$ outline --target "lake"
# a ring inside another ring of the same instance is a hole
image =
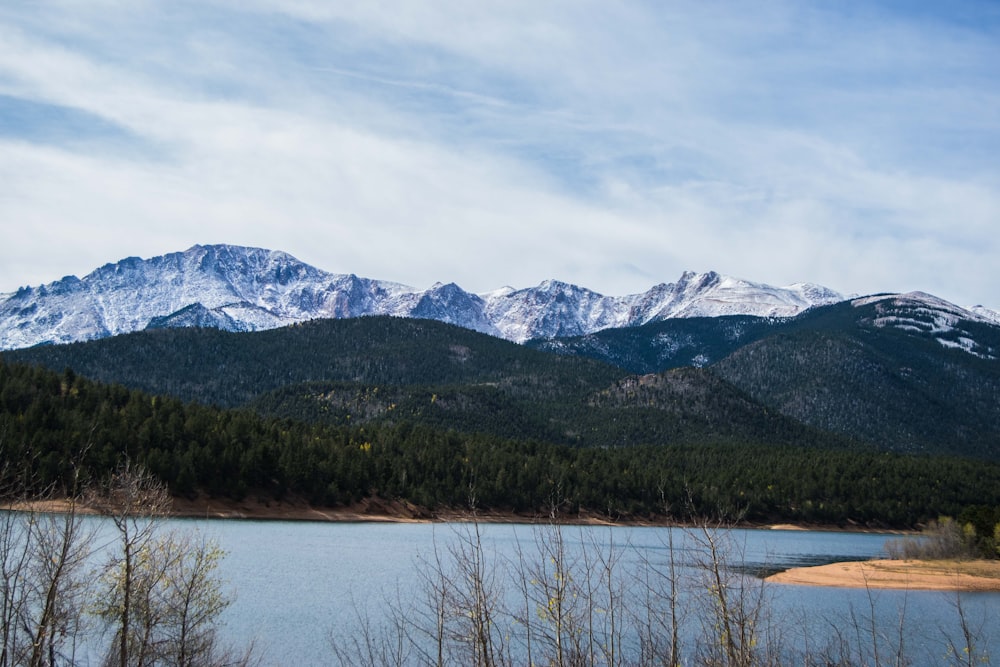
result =
[[[478,543],[493,596],[503,608],[528,610],[521,616],[538,625],[534,647],[536,656],[543,650],[542,633],[554,617],[525,596],[518,582],[539,588],[539,576],[558,580],[545,544],[554,542],[551,530],[527,525],[479,524],[479,537],[468,524],[409,524],[175,520],[180,527],[196,529],[216,539],[227,552],[220,571],[236,601],[225,613],[224,640],[241,644],[252,639],[265,665],[323,665],[335,663],[331,640],[347,643],[362,636],[363,617],[374,626],[402,627],[393,609],[410,618],[409,635],[433,606],[427,591],[439,572],[454,576],[455,554],[468,560],[471,545]],[[881,663],[901,648],[915,665],[945,663],[949,637],[962,647],[959,604],[968,623],[982,638],[978,646],[1000,659],[999,594],[851,590],[766,584],[739,576],[745,573],[769,572],[789,567],[885,556],[886,534],[811,531],[725,530],[712,534],[722,551],[731,599],[764,595],[763,613],[755,623],[761,642],[779,643],[788,653],[826,651],[856,643],[857,659],[878,652]],[[681,644],[691,656],[702,635],[706,598],[693,588],[704,591],[705,533],[674,528],[562,526],[558,534],[577,595],[595,576],[599,590],[604,561],[612,560],[618,607],[608,604],[608,596],[590,606],[605,628],[617,607],[620,627],[642,615],[633,612],[651,604],[646,592],[664,583],[649,572],[665,573],[672,552],[682,581],[677,608],[684,622]],[[618,630],[620,651],[637,655],[642,651],[636,632]],[[507,637],[507,649],[523,659],[525,642]],[[517,628],[513,613],[497,615],[498,623]]]

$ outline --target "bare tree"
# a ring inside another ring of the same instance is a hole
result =
[[[464,649],[463,654],[458,656],[462,663],[479,667],[494,667],[508,663],[507,648],[501,620],[503,576],[501,564],[484,549],[481,530],[477,517],[473,514],[471,522],[465,523],[456,530],[456,539],[450,549],[451,571],[451,585],[447,587],[445,628],[456,644]]]
[[[22,651],[27,639],[21,630],[22,626],[21,622],[27,602],[25,590],[27,586],[26,579],[31,559],[31,539],[30,522],[24,513],[11,511],[12,503],[8,505],[0,516],[0,598],[0,642],[0,667],[5,667],[23,661]]]
[[[679,528],[668,525],[661,534],[662,551],[666,554],[666,561],[652,557],[648,552],[637,552],[637,567],[632,573],[641,596],[629,605],[631,622],[636,629],[639,655],[638,662],[642,665],[660,665],[668,667],[680,667],[682,658],[680,631],[684,618],[682,601],[683,585],[682,570],[683,564],[679,555],[682,546],[675,540]],[[664,489],[660,485],[659,491],[665,517],[672,516],[672,507],[665,499]]]
[[[422,595],[417,599],[401,600],[399,593],[389,605],[383,623],[373,624],[366,609],[356,609],[359,625],[354,633],[331,633],[330,642],[335,656],[342,664],[385,665],[421,664],[442,666],[456,664],[484,667],[500,667],[512,664],[509,642],[508,615],[503,607],[505,569],[496,557],[485,549],[480,525],[473,511],[470,521],[453,526],[453,539],[446,548],[439,548],[436,537],[431,555],[418,559],[417,570]]]
[[[219,615],[233,602],[222,590],[221,581],[214,576],[219,563],[225,554],[218,545],[197,536],[185,535],[180,537],[172,535],[160,545],[166,556],[167,565],[160,587],[160,603],[164,610],[164,653],[169,664],[185,667],[210,663],[216,649],[216,627]]]
[[[529,571],[529,567],[524,550],[518,539],[515,546],[516,561],[512,562],[512,570],[516,575],[513,583],[516,587],[518,603],[512,611],[513,622],[518,629],[526,665],[533,665],[534,635],[532,618],[533,614],[532,594],[533,584]]]
[[[454,540],[418,563],[424,595],[418,602],[396,600],[378,628],[365,615],[362,630],[335,646],[335,655],[343,664],[380,665],[545,665],[552,667],[639,665],[645,666],[766,667],[788,664],[822,667],[909,665],[905,603],[894,625],[878,607],[874,593],[869,588],[869,607],[833,622],[819,637],[812,633],[824,620],[779,618],[764,579],[745,571],[746,550],[729,520],[703,520],[690,527],[665,529],[661,549],[637,550],[629,540],[619,543],[617,530],[608,528],[606,539],[599,530],[580,528],[580,544],[570,539],[571,531],[551,518],[550,523],[534,528],[533,549],[518,542],[505,567],[498,568],[476,521],[454,529]],[[982,628],[971,623],[959,597],[956,604],[961,634],[947,633],[949,663],[967,666],[984,659],[981,641]]]
[[[422,557],[418,561],[417,575],[421,586],[421,603],[407,615],[412,621],[408,625],[413,629],[414,651],[423,658],[423,663],[440,667],[446,664],[449,648],[447,629],[449,617],[449,602],[452,598],[452,574],[445,565],[435,532],[433,539],[433,547],[428,560]],[[406,624],[399,624],[400,629]]]
[[[57,494],[51,490],[31,498],[25,490],[31,487],[24,475],[0,475],[4,479],[16,480],[0,492],[6,504],[0,520],[0,624],[0,665],[27,665],[34,667],[73,662],[76,640],[81,628],[85,589],[83,569],[91,553],[92,530],[85,529],[77,512],[77,483],[79,466],[74,464],[72,487]],[[65,511],[61,513],[35,512],[33,501],[60,500],[65,502]]]
[[[87,589],[83,576],[92,552],[91,546],[94,530],[83,525],[76,511],[77,499],[71,496],[65,513],[33,517],[30,525],[31,553],[30,587],[31,601],[25,615],[24,627],[30,629],[31,651],[27,664],[33,667],[58,664],[59,659],[72,664],[76,638],[84,619],[84,601]]]
[[[622,544],[616,542],[615,537],[619,530],[609,526],[605,531],[589,530],[585,532],[581,530],[584,575],[587,587],[586,598],[588,621],[588,656],[590,664],[603,664],[612,667],[628,663],[626,641],[629,628],[627,611],[630,605],[635,578],[627,576],[624,567],[625,557],[633,549],[628,541]],[[603,544],[598,540],[602,533],[608,543]]]
[[[762,623],[767,620],[768,604],[763,580],[749,577],[730,568],[732,545],[729,541],[727,522],[702,520],[691,534],[700,551],[695,564],[702,574],[701,586],[703,637],[701,648],[703,659],[710,664],[731,667],[748,667],[767,661],[761,659]]]
[[[23,513],[13,511],[25,500],[24,485],[18,474],[13,474],[7,461],[6,431],[0,434],[0,449],[4,462],[0,469],[0,478],[3,482],[0,494],[4,502],[3,511],[0,515],[0,643],[0,667],[6,667],[19,661],[24,641],[20,620],[26,603],[25,588],[25,579],[30,561],[31,542],[30,537],[30,522],[26,521]]]
[[[535,625],[534,632],[539,651],[549,664],[560,667],[582,664],[585,659],[586,601],[581,589],[578,571],[578,555],[574,555],[567,547],[562,527],[557,523],[553,522],[536,530],[537,560],[529,566],[529,597],[535,608],[535,618],[524,620]]]
[[[113,632],[112,647],[105,664],[121,667],[165,665],[191,666],[200,665],[246,664],[252,660],[252,647],[242,654],[230,654],[219,649],[215,630],[219,615],[232,601],[223,592],[214,572],[224,554],[216,543],[195,536],[160,530],[159,521],[169,507],[170,498],[162,484],[143,470],[126,463],[117,469],[103,492],[92,496],[91,503],[110,519],[117,533],[115,547],[111,552],[100,576],[105,592],[93,605],[93,610]]]
[[[118,660],[108,657],[109,664],[117,664],[121,667],[147,664],[149,660],[149,646],[145,644],[141,628],[137,628],[137,595],[144,583],[143,579],[147,573],[140,569],[141,561],[149,556],[155,533],[154,518],[163,515],[169,507],[170,499],[165,487],[148,473],[126,460],[112,475],[105,488],[90,494],[89,503],[111,520],[118,534],[117,542],[119,550],[110,555],[104,570],[104,582],[108,592],[97,605],[96,611],[114,630],[114,645]]]
[[[969,667],[979,664],[989,664],[990,660],[989,653],[981,647],[984,630],[985,620],[974,626],[964,606],[961,593],[956,591],[952,604],[955,610],[960,633],[961,641],[956,641],[952,633],[943,632],[947,641],[949,663]]]
[[[419,621],[414,622],[408,613],[413,611],[412,600],[405,601],[397,594],[396,600],[385,600],[384,619],[380,622],[373,622],[367,607],[362,607],[352,598],[352,603],[358,622],[358,626],[348,631],[341,629],[331,630],[328,635],[329,644],[337,663],[354,667],[402,667],[408,664],[413,664],[413,660],[407,660],[408,656],[417,656],[417,664],[438,665],[445,664],[440,656],[437,661],[429,658],[424,646],[419,640],[415,641],[409,630],[413,626],[419,627]],[[444,649],[443,641],[436,647]]]
[[[682,650],[680,630],[685,620],[682,599],[684,585],[674,528],[667,528],[663,541],[666,558],[665,563],[645,553],[638,554],[637,568],[633,573],[640,596],[629,605],[630,612],[629,617],[638,637],[638,663],[644,665],[662,665],[666,667],[679,667],[682,663]]]

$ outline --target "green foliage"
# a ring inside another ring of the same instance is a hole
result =
[[[1000,516],[1000,507],[990,507],[982,505],[964,507],[957,520],[950,516],[943,516],[929,522],[918,538],[906,538],[889,542],[886,547],[891,557],[897,559],[938,559],[997,558],[1000,554],[998,547],[1000,535],[1000,523],[991,523],[995,517]]]
[[[993,558],[1000,557],[1000,506],[976,505],[965,507],[957,517],[957,522],[967,529],[965,533],[970,550],[982,557]]]
[[[544,388],[574,391],[609,382],[624,372],[604,364],[540,353],[506,341],[435,321],[382,317],[366,317],[338,320],[318,320],[275,330],[239,334],[210,329],[161,329],[68,345],[39,347],[3,353],[7,360],[44,365],[59,372],[68,367],[93,380],[124,385],[150,393],[171,395],[185,400],[228,407],[242,406],[269,391],[307,382],[345,382],[374,385],[496,385],[516,393]]]
[[[358,425],[313,423],[263,416],[247,410],[222,410],[88,381],[78,375],[0,362],[0,426],[4,474],[29,481],[31,492],[74,484],[72,461],[80,459],[80,483],[101,481],[126,458],[150,470],[177,494],[205,493],[222,497],[303,498],[317,505],[348,504],[370,496],[405,500],[430,509],[466,507],[473,488],[479,508],[545,514],[557,498],[564,512],[592,511],[619,518],[659,514],[665,503],[704,515],[742,509],[748,519],[907,526],[944,514],[956,516],[972,505],[1000,506],[1000,465],[960,458],[905,456],[859,450],[732,442],[736,434],[717,431],[715,443],[637,444],[630,447],[575,447],[541,440],[459,432],[398,417],[387,423]],[[689,389],[683,377],[652,380],[648,391],[678,392],[693,406],[716,395]],[[591,399],[625,416],[644,395],[620,387]],[[446,392],[426,398],[429,405],[447,404],[452,398]],[[703,431],[709,440],[715,427],[709,421]],[[351,393],[351,401],[374,392]]]
[[[900,452],[952,454],[999,460],[1000,432],[1000,328],[979,322],[962,320],[960,329],[947,331],[922,309],[882,302],[857,306],[847,302],[810,310],[797,317],[785,319],[741,317],[675,319],[634,328],[607,330],[576,338],[529,342],[529,346],[562,354],[584,356],[613,363],[638,374],[685,366],[706,366],[758,402],[781,414],[819,429],[836,433],[874,448]],[[908,323],[902,328],[885,324],[884,318],[902,314]],[[975,339],[974,354],[952,348],[967,345]]]
[[[537,352],[494,338],[436,322],[383,318],[319,321],[275,331],[239,335],[211,330],[159,330],[74,345],[38,348],[10,353],[7,358],[44,364],[55,370],[71,367],[80,375],[157,394],[231,407],[248,407],[265,416],[336,426],[394,426],[405,422],[472,435],[596,447],[650,445],[802,445],[843,448],[851,443],[845,438],[821,433],[762,405],[711,373],[694,370],[638,379],[621,370],[592,361]],[[159,452],[147,463],[186,493],[194,487],[190,468],[166,472]]]
[[[1000,456],[997,444],[1000,440],[1000,363],[994,358],[984,358],[959,350],[946,348],[936,339],[914,329],[935,327],[934,322],[920,323],[920,313],[907,313],[917,323],[905,329],[877,324],[884,314],[877,303],[858,308],[846,302],[811,312],[793,320],[779,333],[745,346],[712,367],[716,373],[764,404],[814,427],[846,435],[880,448],[898,452],[954,454],[997,460]],[[963,321],[962,326],[987,348],[1000,352],[1000,329],[979,323]]]
[[[215,543],[198,541],[197,536],[171,532],[156,536],[141,545],[135,554],[130,573],[126,575],[126,562],[121,560],[105,571],[99,582],[103,592],[92,605],[91,612],[113,628],[119,623],[124,602],[126,586],[131,586],[129,593],[131,600],[126,643],[130,664],[194,665],[208,664],[216,645],[216,626],[219,616],[232,600],[224,594],[216,570],[225,553]],[[116,645],[121,641],[121,628],[117,627]]]
[[[803,444],[839,447],[851,445],[905,453],[950,454],[1000,461],[1000,361],[1000,327],[964,320],[956,330],[945,329],[925,310],[903,302],[881,301],[862,305],[843,303],[811,310],[795,318],[732,317],[676,319],[635,328],[604,331],[578,338],[535,341],[523,346],[434,321],[376,317],[317,321],[277,330],[238,335],[209,329],[156,330],[73,345],[43,347],[6,353],[6,359],[34,363],[147,392],[228,407],[250,407],[266,415],[338,425],[416,423],[463,432],[586,446],[653,444]],[[642,390],[642,403],[615,398],[631,383],[647,384],[629,372],[657,372],[688,365],[712,370],[686,379],[720,395],[690,406],[677,392]],[[975,339],[974,354],[957,349]],[[905,317],[906,327],[892,326],[895,317]],[[619,369],[584,357],[617,364]]]

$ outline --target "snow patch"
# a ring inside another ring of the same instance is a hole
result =
[[[950,349],[958,349],[978,357],[985,359],[994,360],[995,356],[985,352],[980,352],[978,348],[980,347],[976,341],[966,337],[960,337],[956,340],[951,340],[943,338],[935,338],[943,346]]]

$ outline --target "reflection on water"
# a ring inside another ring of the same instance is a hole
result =
[[[854,554],[800,554],[771,561],[756,561],[748,560],[728,565],[729,569],[750,576],[764,578],[793,568],[817,566],[840,562],[858,562],[868,560],[873,557],[865,557]]]

